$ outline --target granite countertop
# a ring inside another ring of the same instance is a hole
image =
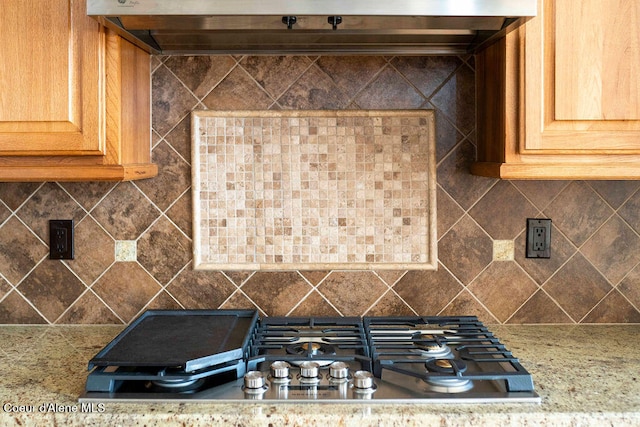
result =
[[[93,412],[83,411],[76,398],[83,392],[88,360],[121,330],[123,326],[0,326],[0,369],[2,377],[0,392],[3,409],[0,413],[0,425],[153,425],[314,426],[355,425],[359,427],[372,426],[553,425],[611,425],[640,426],[640,324],[627,325],[515,326],[493,325],[489,327],[520,360],[533,376],[536,389],[542,399],[542,404],[484,404],[480,405],[410,404],[256,404],[252,403],[224,404],[197,403],[181,404],[119,404],[106,402],[93,408]]]

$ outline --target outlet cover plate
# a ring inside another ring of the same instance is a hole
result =
[[[527,218],[527,225],[526,252],[526,258],[550,258],[551,228],[552,219]]]
[[[50,259],[74,259],[74,245],[73,220],[49,220],[50,242]]]

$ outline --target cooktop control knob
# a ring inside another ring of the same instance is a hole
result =
[[[331,364],[329,368],[330,375],[331,379],[336,379],[338,380],[347,379],[349,374],[349,366],[345,363],[340,361],[336,361]]]
[[[309,361],[305,361],[300,364],[300,376],[303,378],[317,378],[319,374],[319,365],[317,362]]]
[[[277,379],[288,379],[290,371],[290,364],[284,361],[276,361],[271,364],[270,369],[272,378]]]
[[[263,389],[266,385],[266,380],[263,373],[259,371],[248,371],[244,377],[244,383],[245,389],[252,390],[259,390]]]
[[[373,374],[367,371],[356,371],[353,376],[353,384],[356,389],[363,390],[373,390],[375,386]]]

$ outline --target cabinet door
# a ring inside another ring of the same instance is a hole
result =
[[[526,67],[524,78],[524,96],[521,100],[524,112],[524,138],[520,138],[520,154],[640,154],[640,30],[640,0],[539,0],[539,17],[526,23],[526,35],[522,45]]]
[[[100,38],[104,36],[96,22],[85,15],[85,0],[22,0],[18,1],[0,1],[0,155],[103,155],[103,139],[100,84],[103,78],[100,73]]]

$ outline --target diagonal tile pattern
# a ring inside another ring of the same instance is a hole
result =
[[[453,299],[463,290],[463,286],[444,268],[440,266],[437,272],[413,271],[408,272],[394,285],[393,290],[405,303],[418,313],[440,313],[446,306]]]
[[[539,289],[510,319],[511,323],[525,324],[538,323],[553,323],[557,324],[566,323],[572,323],[570,317],[543,291]]]
[[[243,58],[241,62],[242,66],[269,95],[274,99],[278,99],[284,92],[290,86],[311,66],[312,62],[310,59],[304,56],[251,56]]]
[[[302,75],[278,100],[278,104],[286,109],[302,109],[311,110],[318,109],[322,110],[339,109],[344,109],[348,103],[348,98],[344,93],[331,79],[327,74],[323,72],[314,64],[306,70]]]
[[[368,310],[383,294],[388,288],[373,272],[366,271],[360,272],[345,272],[335,271],[320,284],[317,289],[327,300],[331,301],[340,314],[344,316],[363,316]]]
[[[61,324],[112,324],[122,322],[93,292],[87,291],[55,322]]]
[[[203,309],[220,306],[226,301],[237,288],[230,279],[221,272],[201,272],[193,270],[189,264],[165,289],[184,307]]]
[[[261,272],[257,272],[241,287],[248,297],[262,308],[267,315],[272,316],[283,316],[289,313],[297,304],[302,299],[313,289],[298,272],[269,273]]]
[[[640,323],[640,191],[640,181],[501,181],[469,175],[468,169],[475,156],[475,114],[473,57],[291,56],[160,56],[152,58],[153,156],[161,175],[151,180],[126,183],[0,183],[0,323],[128,323],[145,308],[257,308],[262,315],[319,316],[360,315],[469,314],[494,323]],[[412,271],[311,271],[268,273],[248,271],[192,271],[191,244],[190,111],[197,108],[221,109],[398,108],[435,109],[437,131],[439,268],[437,272]],[[76,260],[49,261],[47,219],[76,219]],[[525,216],[552,218],[552,257],[547,260],[524,258]],[[515,261],[492,261],[493,238],[515,241]],[[115,243],[120,240],[136,241],[138,256],[135,262],[115,261]]]
[[[54,322],[80,295],[86,288],[78,278],[74,276],[65,264],[60,262],[49,265],[42,263],[27,276],[16,289],[26,298],[32,302],[36,309],[50,322]]]
[[[213,89],[202,101],[205,106],[209,109],[225,109],[230,110],[257,109],[255,108],[267,109],[272,105],[273,101],[262,87],[241,67],[235,67],[225,79],[216,86]],[[179,108],[180,113],[185,113],[185,108]]]
[[[448,267],[455,276],[464,284],[468,284],[491,263],[493,246],[492,241],[485,231],[480,228],[477,224],[470,216],[466,215],[450,230],[439,241],[439,248],[443,248],[439,255],[440,262]]]
[[[44,240],[48,239],[49,226],[48,223],[50,219],[72,219],[76,222],[80,221],[87,213],[56,183],[47,183],[36,191],[36,193],[16,211],[16,215],[37,235]]]
[[[118,240],[135,240],[141,235],[143,231],[157,219],[159,211],[141,191],[133,184],[128,182],[124,182],[118,185],[117,191],[113,191],[106,196],[104,200],[96,206],[92,212],[93,217],[100,223],[111,236]]]
[[[164,285],[168,283],[190,260],[190,239],[183,234],[176,226],[165,217],[161,217],[158,221],[151,226],[138,240],[138,261],[157,281]],[[157,259],[164,259],[164,262],[158,264]]]
[[[367,316],[412,316],[416,315],[415,311],[410,308],[404,301],[397,296],[393,291],[389,290],[364,314]]]
[[[152,90],[153,106],[152,123],[153,129],[161,135],[165,134],[179,122],[189,111],[197,105],[197,99],[187,88],[165,65],[160,65],[152,75]]]
[[[0,199],[6,207],[13,211],[19,208],[21,204],[30,198],[37,189],[44,185],[40,183],[2,183],[0,186]]]
[[[475,127],[475,95],[474,72],[468,65],[464,64],[455,70],[445,83],[431,99],[432,104],[443,112],[462,133],[466,135],[473,131]]]
[[[497,181],[491,178],[471,176],[469,172],[470,166],[475,158],[475,146],[466,138],[454,148],[443,160],[439,162],[437,169],[437,180],[439,184],[455,201],[459,205],[466,210],[473,206]],[[438,128],[438,121],[436,121],[436,128]]]
[[[587,240],[598,228],[602,226],[607,219],[613,215],[613,211],[604,200],[600,198],[596,192],[585,182],[573,182],[560,193],[543,212],[549,218],[555,219],[553,224],[577,246],[584,244]],[[590,207],[585,210],[585,206]]]
[[[15,217],[11,217],[4,222],[0,230],[0,269],[5,279],[10,283],[15,285],[19,284],[22,280],[48,253],[48,248],[34,233]]]
[[[621,219],[617,216],[613,216],[586,242],[581,251],[591,262],[611,283],[616,284],[623,278],[628,271],[640,262],[640,239],[636,233]]]
[[[535,284],[521,269],[515,262],[494,262],[466,288],[502,322],[506,321],[538,288]],[[509,298],[500,298],[505,294],[509,295]]]
[[[235,64],[235,62],[231,57],[225,56],[218,57],[214,56],[172,56],[167,59],[165,64],[173,73],[196,97],[201,99],[229,73]],[[162,75],[161,71],[154,74]]]
[[[470,210],[470,214],[478,223],[493,239],[506,240],[512,240],[524,230],[527,218],[533,218],[538,216],[539,212],[509,181],[500,181]]]
[[[357,96],[354,100],[361,109],[416,109],[424,104],[425,97],[406,81],[398,77],[398,73],[389,67],[385,67],[371,84],[367,85]]]
[[[330,77],[335,84],[349,97],[353,97],[365,87],[381,70],[385,64],[384,59],[378,56],[364,57],[334,56],[327,56],[325,57],[320,57],[316,63],[319,68]]]
[[[596,306],[611,289],[611,286],[606,280],[581,254],[577,254],[558,271],[543,287],[550,297],[557,301],[571,317],[574,321],[579,321],[590,311],[590,307]]]
[[[290,314],[290,316],[298,317],[305,316],[326,316],[331,317],[340,316],[340,314],[327,300],[316,291],[314,291],[306,297]]]
[[[161,210],[165,210],[183,193],[190,187],[191,172],[190,166],[185,159],[166,142],[161,142],[154,147],[152,161],[157,164],[162,164],[163,168],[159,172],[158,176],[152,180],[143,180],[137,183],[138,188]]]
[[[115,260],[115,242],[92,217],[88,216],[75,226],[74,235],[76,236],[74,244],[75,254],[73,262],[68,262],[67,265],[85,284],[91,285]]]
[[[451,77],[453,72],[460,66],[462,62],[460,58],[453,56],[432,56],[418,57],[403,56],[393,58],[389,63],[397,70],[427,98],[431,98],[436,93],[437,89],[447,81]]]
[[[160,287],[156,281],[137,263],[129,262],[115,263],[96,283],[92,288],[96,295],[108,303],[117,316],[125,322],[130,322],[145,306],[160,291]]]

